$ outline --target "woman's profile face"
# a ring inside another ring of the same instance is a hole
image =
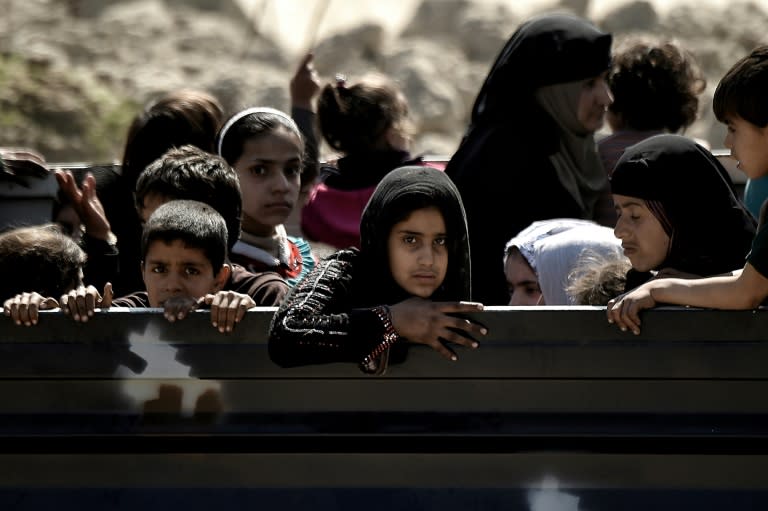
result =
[[[441,211],[434,206],[415,210],[404,220],[395,224],[391,229],[388,239],[388,257],[391,273],[396,283],[409,294],[423,298],[428,298],[439,288],[446,276],[448,264],[447,230]]]
[[[587,131],[593,133],[600,129],[603,125],[606,111],[609,105],[613,103],[613,98],[606,80],[607,72],[586,80],[582,84],[582,88],[577,107],[577,119]]]
[[[643,199],[616,194],[612,194],[618,218],[614,231],[615,237],[622,239],[622,246],[625,255],[630,261],[635,270],[642,272],[658,269],[667,257],[670,245],[670,238],[666,233],[660,222],[650,210]]]

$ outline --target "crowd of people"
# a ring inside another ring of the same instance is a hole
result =
[[[236,327],[250,307],[277,307],[270,329],[269,350],[272,361],[282,366],[352,361],[367,373],[381,374],[412,343],[426,345],[453,362],[461,349],[477,349],[487,328],[461,317],[489,305],[605,305],[609,322],[639,334],[641,311],[659,303],[735,309],[757,307],[768,295],[768,230],[743,203],[728,173],[703,142],[684,135],[696,117],[704,84],[694,56],[673,40],[631,39],[613,48],[613,37],[581,17],[545,13],[523,22],[505,43],[477,95],[465,135],[446,166],[411,153],[410,139],[416,128],[408,115],[408,100],[393,79],[371,74],[352,81],[340,74],[323,86],[314,68],[312,53],[303,58],[291,83],[291,112],[257,104],[227,116],[216,97],[198,90],[173,91],[148,104],[129,128],[120,172],[55,172],[60,190],[50,224],[13,227],[0,234],[0,293],[6,316],[20,326],[38,324],[40,310],[59,308],[76,321],[87,322],[97,309],[118,306],[163,309],[168,321],[180,321],[193,309],[210,308],[211,325],[224,335]],[[768,176],[768,47],[759,47],[738,61],[719,83],[714,98],[714,113],[729,129],[724,143],[750,180]],[[336,153],[320,160],[321,139]],[[596,139],[606,119],[612,133]],[[14,177],[13,167],[3,164],[3,178]]]

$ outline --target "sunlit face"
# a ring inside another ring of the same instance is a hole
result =
[[[275,232],[275,227],[285,222],[296,205],[299,197],[300,183],[302,147],[299,137],[285,128],[280,127],[268,133],[250,139],[245,142],[241,156],[233,165],[239,179],[243,202],[243,210],[242,227],[243,231],[260,236],[269,236]]]
[[[634,269],[643,272],[657,269],[665,260],[669,251],[670,239],[656,217],[650,210],[643,199],[615,194],[612,195],[618,218],[614,231],[615,236],[621,239],[625,256],[629,259]]]
[[[508,286],[510,297],[509,306],[528,306],[541,304],[542,294],[538,281],[538,278],[531,266],[517,248],[512,248],[506,260],[504,270]]]
[[[751,179],[754,179],[768,175],[768,126],[761,128],[737,116],[727,119],[727,133],[723,144],[731,151],[731,157],[737,160],[737,167]]]
[[[609,105],[613,103],[613,98],[606,80],[607,75],[607,71],[599,76],[583,81],[582,88],[577,108],[577,118],[581,125],[589,132],[593,133],[600,129],[603,125],[606,111]]]
[[[214,293],[222,289],[229,275],[229,268],[226,264],[216,274],[202,249],[188,247],[182,240],[175,240],[169,243],[161,240],[150,242],[145,259],[142,264],[143,277],[151,307],[161,307],[168,298],[176,296],[188,296],[197,299],[209,293]]]
[[[446,276],[448,261],[447,233],[443,215],[436,207],[414,210],[406,219],[394,225],[388,237],[388,254],[391,273],[396,283],[404,290],[414,296],[428,298],[439,288]]]

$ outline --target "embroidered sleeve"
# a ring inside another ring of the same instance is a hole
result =
[[[271,359],[280,366],[287,367],[335,362],[350,362],[361,364],[384,341],[387,330],[375,308],[362,309],[353,307],[351,292],[355,254],[349,251],[342,251],[319,263],[303,280],[294,287],[273,318],[270,329],[269,350]]]

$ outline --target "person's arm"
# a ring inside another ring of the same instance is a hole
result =
[[[751,264],[747,263],[742,271],[736,271],[731,275],[692,280],[671,278],[651,281],[609,302],[606,309],[609,323],[614,323],[623,330],[630,330],[636,334],[640,333],[640,322],[639,313],[643,310],[654,307],[659,303],[685,305],[696,307],[735,310],[756,308],[768,295],[768,279],[755,269]]]
[[[103,288],[106,283],[114,281],[117,277],[119,270],[119,253],[117,247],[117,240],[111,229],[102,204],[96,193],[96,181],[90,171],[83,180],[82,187],[78,188],[73,175],[68,171],[56,171],[55,175],[60,188],[70,201],[79,217],[81,222],[85,229],[81,244],[88,257],[84,270],[84,281],[98,288]]]
[[[295,286],[274,316],[270,327],[269,352],[271,359],[280,366],[285,367],[336,362],[347,362],[360,363],[385,339],[386,327],[374,309],[353,309],[349,299],[353,276],[354,256],[353,252],[343,251],[321,262]]]
[[[302,185],[302,192],[306,194],[314,184],[319,170],[319,150],[314,101],[320,89],[320,81],[313,63],[314,55],[308,52],[302,59],[295,73],[290,82],[291,116],[295,121],[305,140],[304,168],[301,181]]]
[[[240,265],[231,263],[232,275],[223,289],[227,291],[232,291],[250,296],[255,301],[255,306],[270,307],[280,305],[288,293],[289,287],[284,278],[279,274],[273,271],[255,272],[250,272]]]

